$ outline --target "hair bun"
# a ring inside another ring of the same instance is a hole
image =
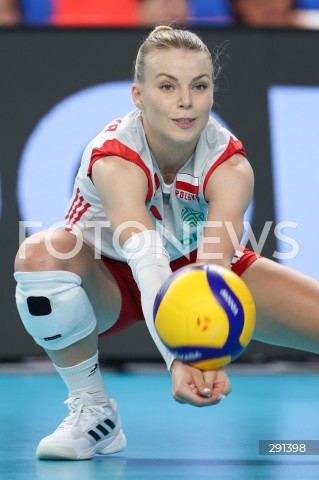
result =
[[[167,25],[160,25],[158,26],[157,26],[151,31],[150,36],[153,35],[155,35],[159,33],[170,32],[174,30],[173,28]]]

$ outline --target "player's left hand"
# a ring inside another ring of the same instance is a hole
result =
[[[224,369],[202,371],[188,364],[175,359],[171,367],[173,394],[173,398],[180,403],[187,403],[198,407],[214,405],[225,399],[227,395],[231,392],[231,386],[227,375]]]

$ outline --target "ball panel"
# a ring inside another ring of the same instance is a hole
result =
[[[186,272],[193,272],[195,268],[196,269],[201,269],[201,265],[191,264],[191,265],[184,267],[183,268],[176,271],[170,275],[170,276],[163,284],[160,288],[155,299],[153,310],[153,317],[155,320],[157,312],[157,311],[162,300],[166,294],[167,291],[171,285],[178,277],[183,276],[184,276]]]
[[[237,346],[233,348],[224,346],[223,348],[204,347],[200,345],[196,344],[182,344],[172,347],[171,343],[167,344],[164,342],[167,348],[179,359],[186,362],[190,363],[209,360],[219,358],[226,356],[230,356],[233,360],[237,356],[243,351],[243,347],[237,342]]]
[[[213,265],[207,265],[207,279],[211,289],[215,297],[223,308],[228,317],[229,323],[231,326],[224,348],[227,353],[231,353],[231,355],[239,355],[238,351],[241,351],[241,347],[238,340],[243,330],[244,324],[244,311],[240,301],[226,282],[223,277],[224,268],[217,267]]]
[[[172,348],[182,343],[189,344],[198,344],[204,346],[220,347],[224,345],[229,333],[229,324],[227,316],[217,300],[213,296],[206,277],[206,272],[200,269],[186,271],[183,276],[177,275],[173,283],[171,281],[163,293],[161,301],[157,307],[157,313],[155,319],[155,325],[162,340],[169,343]],[[170,327],[174,324],[174,328]]]
[[[202,301],[208,298],[213,298],[210,290],[207,284],[205,272],[200,269],[194,269],[184,272],[184,275],[177,275],[174,282],[169,285],[166,291],[164,298],[166,300],[182,309],[187,309],[196,304],[199,307]]]
[[[223,356],[225,357],[220,357],[215,359],[211,359],[203,361],[192,363],[193,366],[201,370],[211,370],[218,369],[230,363],[232,359],[231,358],[230,356]]]
[[[171,349],[178,345],[188,343],[188,328],[186,319],[179,307],[175,307],[165,296],[158,308],[155,322],[155,326],[159,336],[170,351]]]
[[[192,344],[211,347],[221,348],[227,340],[229,333],[229,326],[228,317],[220,305],[211,294],[206,282],[202,292],[207,291],[208,298],[205,292],[205,299],[198,305],[194,305],[188,310],[186,315],[188,327],[188,344]]]
[[[231,289],[240,300],[243,307],[244,316],[245,320],[241,334],[239,338],[239,341],[242,346],[246,347],[250,341],[255,328],[256,318],[256,313],[254,301],[252,296],[247,286],[243,280],[239,276],[228,270],[224,270],[223,273],[223,277]]]

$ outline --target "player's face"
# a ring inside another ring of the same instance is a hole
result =
[[[208,120],[213,102],[213,89],[212,66],[208,54],[204,52],[196,52],[172,48],[167,50],[155,50],[146,56],[145,69],[145,79],[144,83],[133,87],[133,94],[136,104],[142,111],[143,124],[148,142],[154,154],[164,145],[170,148],[186,146],[188,150],[195,148],[200,135]]]

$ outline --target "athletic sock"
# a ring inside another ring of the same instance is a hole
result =
[[[109,397],[100,371],[98,359],[98,351],[93,357],[77,365],[70,367],[59,367],[54,365],[57,371],[61,376],[69,391],[69,397],[75,397],[82,393],[88,393],[93,396],[97,403],[105,403],[109,401]]]

